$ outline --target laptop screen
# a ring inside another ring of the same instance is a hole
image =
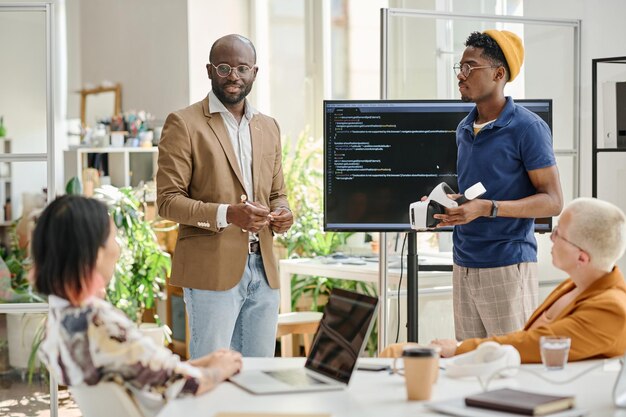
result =
[[[344,383],[348,383],[357,361],[366,344],[374,321],[373,319],[378,299],[362,294],[339,289],[334,289],[331,294],[316,334],[305,367]]]

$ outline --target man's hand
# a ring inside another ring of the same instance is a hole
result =
[[[457,345],[456,340],[450,339],[436,339],[432,341],[431,340],[430,345],[432,346],[441,348],[440,355],[441,357],[446,358],[454,356],[456,351]]]
[[[252,232],[257,232],[270,224],[270,213],[268,208],[256,202],[250,203],[242,203],[228,206],[226,216],[227,222],[235,225],[245,230]]]
[[[281,234],[287,232],[292,225],[294,220],[293,215],[291,211],[285,208],[280,207],[273,211],[270,215],[270,226],[272,230],[276,233]]]
[[[475,199],[455,208],[446,208],[446,214],[435,214],[433,217],[442,221],[436,227],[442,227],[467,224],[479,217],[484,216],[489,216],[491,212],[491,208],[492,204],[490,200],[479,199]],[[458,194],[449,194],[448,197],[455,200],[461,195]]]

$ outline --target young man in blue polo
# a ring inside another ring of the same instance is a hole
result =
[[[559,215],[563,205],[561,188],[549,128],[537,115],[514,103],[513,98],[504,96],[504,86],[518,75],[523,62],[524,51],[521,39],[510,31],[488,30],[482,33],[474,32],[468,37],[460,63],[455,66],[461,99],[466,102],[472,102],[477,105],[460,123],[457,129],[458,161],[457,165],[460,194],[477,182],[482,182],[487,191],[482,197],[438,216],[442,221],[441,226],[455,226],[453,236],[454,245],[453,298],[456,339],[460,340],[504,334],[521,328],[538,304],[537,243],[534,234],[534,218]]]

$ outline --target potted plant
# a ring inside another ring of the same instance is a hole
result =
[[[118,241],[121,248],[121,252],[112,281],[107,289],[107,297],[112,304],[124,312],[136,323],[141,324],[144,318],[144,313],[154,309],[156,300],[164,298],[165,277],[169,274],[171,266],[170,255],[160,248],[150,222],[146,220],[141,199],[135,193],[132,188],[128,187],[119,189],[111,186],[104,186],[95,190],[94,198],[99,199],[107,204],[112,218],[118,230]],[[154,314],[157,324],[161,325],[159,318]]]
[[[10,241],[8,247],[1,250],[0,271],[0,303],[29,303],[46,302],[45,298],[33,291],[27,279],[28,271],[30,264],[26,248],[20,246],[20,239],[17,232],[17,222],[10,226],[9,235]],[[42,331],[45,318],[45,314],[20,314],[7,314],[7,338],[6,345],[8,352],[8,361],[11,367],[21,369],[29,369],[29,378],[31,378],[37,364],[36,358],[30,354],[32,345],[37,345],[36,335]]]
[[[323,231],[322,189],[323,179],[322,169],[323,165],[322,140],[316,140],[306,132],[301,133],[294,145],[288,139],[283,148],[283,171],[289,203],[294,215],[294,224],[287,233],[276,238],[277,242],[285,247],[288,257],[298,256],[305,257],[326,256],[336,252],[339,247],[345,244],[351,233],[328,232]],[[376,296],[376,289],[374,285],[360,281],[340,280],[316,276],[303,276],[293,275],[292,280],[292,309],[295,309],[302,299],[307,299],[308,308],[315,311],[322,311],[328,296],[333,288],[342,288]],[[371,355],[376,351],[377,341],[377,332],[374,327],[367,347]]]

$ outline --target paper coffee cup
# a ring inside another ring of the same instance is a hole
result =
[[[439,353],[437,349],[426,347],[408,347],[403,350],[402,357],[404,364],[404,371],[397,373],[404,374],[408,400],[414,400],[421,401],[430,399],[432,395],[432,386],[436,381],[438,376],[439,362]],[[395,359],[393,368],[396,369]]]

